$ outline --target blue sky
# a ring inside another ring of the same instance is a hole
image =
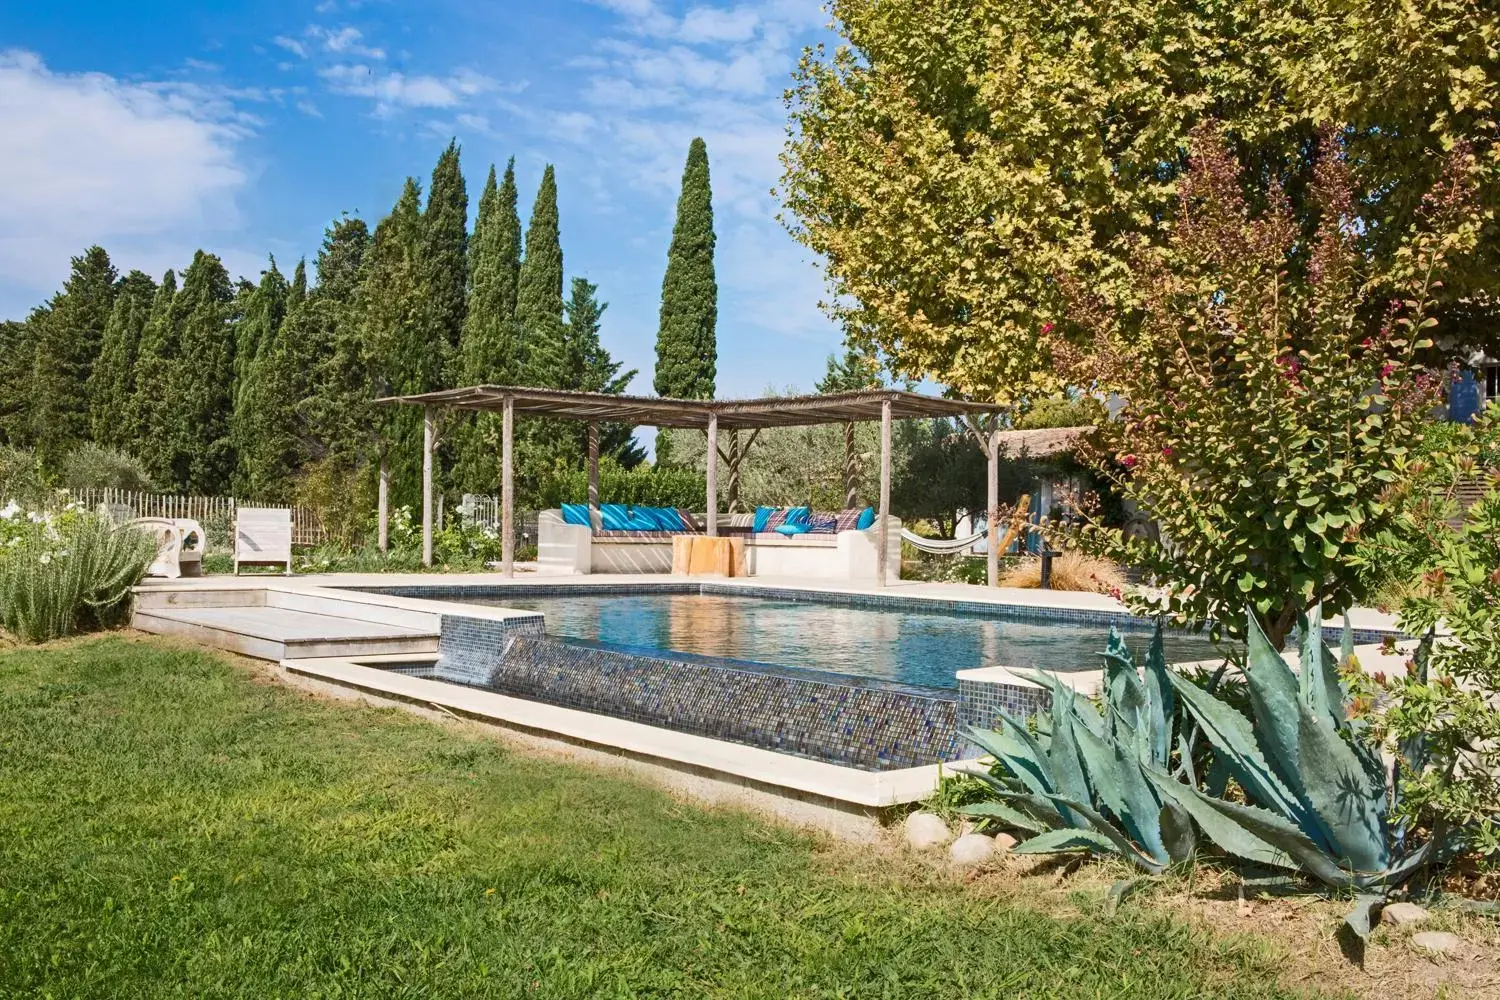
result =
[[[345,210],[374,222],[389,209],[408,173],[424,181],[450,135],[462,145],[472,210],[490,163],[516,156],[523,223],[545,163],[557,164],[566,271],[596,281],[609,305],[602,336],[615,357],[642,371],[632,389],[649,393],[660,286],[683,160],[691,136],[704,135],[710,151],[719,244],[719,396],[757,395],[766,385],[811,387],[841,337],[816,305],[823,294],[821,272],[776,220],[775,185],[785,117],[781,96],[802,47],[826,38],[818,0],[767,0],[736,5],[662,0],[552,0],[539,3],[351,0],[247,3],[69,2],[0,5],[0,318],[20,318],[60,284],[71,256],[93,241],[106,246],[121,269],[183,267],[197,246],[219,253],[233,273],[256,276],[271,252],[288,272],[298,256],[314,256],[325,223]]]

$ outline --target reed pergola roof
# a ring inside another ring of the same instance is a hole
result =
[[[508,398],[515,413],[592,422],[706,429],[714,416],[720,429],[748,429],[881,420],[884,403],[889,402],[892,419],[977,416],[1001,412],[1005,408],[997,404],[962,401],[898,390],[879,390],[738,400],[694,400],[508,386],[480,385],[413,395],[385,397],[375,402],[476,411],[502,411]]]

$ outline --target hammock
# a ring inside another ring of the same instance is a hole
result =
[[[901,531],[901,538],[923,552],[946,555],[959,553],[981,540],[987,537],[988,531],[982,531],[960,539],[931,539],[916,534],[903,527]]]

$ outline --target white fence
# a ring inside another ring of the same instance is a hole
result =
[[[68,491],[69,500],[91,508],[103,505],[130,509],[132,517],[186,518],[200,522],[210,536],[210,543],[213,547],[228,546],[237,506],[288,508],[292,511],[293,545],[316,545],[326,540],[326,533],[316,513],[309,508],[275,503],[239,502],[234,497],[177,495],[148,493],[109,488],[88,488]]]
[[[464,494],[457,513],[467,521],[480,525],[492,531],[499,532],[502,518],[499,497],[473,494]],[[536,544],[538,537],[538,512],[518,509],[513,512],[513,530],[516,547],[521,548]]]

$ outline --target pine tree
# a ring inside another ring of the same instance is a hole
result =
[[[601,343],[599,332],[607,303],[598,302],[596,285],[581,277],[573,277],[570,287],[570,296],[566,304],[567,384],[581,391],[622,394],[638,372],[634,369],[621,374],[622,362],[615,361]],[[605,424],[600,427],[600,454],[613,456],[622,467],[631,468],[645,460],[645,453],[634,440],[632,427],[622,424]],[[586,454],[586,430],[575,425],[577,446],[572,453],[579,456]]]
[[[431,336],[442,339],[449,355],[457,351],[466,313],[468,200],[460,163],[460,149],[453,139],[433,169],[426,207],[422,217],[425,277],[433,327]]]
[[[176,274],[168,269],[154,295],[149,315],[141,335],[134,373],[134,386],[130,416],[131,451],[142,463],[155,484],[166,486],[176,481],[173,465],[175,451],[174,428],[171,418],[173,368],[180,354],[180,343],[173,317],[173,307],[177,292]]]
[[[527,227],[524,254],[519,273],[516,312],[521,341],[521,368],[523,384],[542,387],[562,387],[563,351],[563,257],[561,249],[556,181],[553,167],[549,164],[545,169]]]
[[[423,231],[418,183],[410,177],[390,215],[377,226],[365,263],[364,276],[356,302],[360,325],[360,350],[368,361],[372,396],[415,394],[440,389],[445,362],[444,342],[429,337],[431,309],[427,297],[430,286],[424,279]],[[415,406],[361,408],[369,416],[361,422],[370,447],[384,447],[391,458],[393,504],[416,506],[421,500],[422,414]]]
[[[174,449],[173,482],[178,489],[199,494],[219,494],[228,491],[236,463],[231,432],[236,339],[229,319],[234,287],[219,257],[199,249],[183,277],[183,288],[174,300],[172,311],[181,355],[174,362],[170,384],[173,389],[167,410]]]
[[[119,281],[112,310],[105,327],[102,347],[91,374],[88,386],[90,436],[96,443],[128,451],[132,445],[130,415],[135,384],[134,371],[140,340],[149,316],[157,284],[148,274],[135,270]]]
[[[112,312],[117,273],[105,250],[94,245],[72,260],[72,271],[61,292],[53,299],[51,311],[33,346],[30,413],[39,460],[47,467],[54,467],[68,449],[88,437],[88,381],[104,340],[104,329]]]
[[[715,240],[708,156],[702,138],[695,138],[691,144],[683,175],[675,223],[662,290],[654,387],[659,396],[695,399],[712,399],[715,392],[717,350],[716,345],[717,291],[714,264]]]

